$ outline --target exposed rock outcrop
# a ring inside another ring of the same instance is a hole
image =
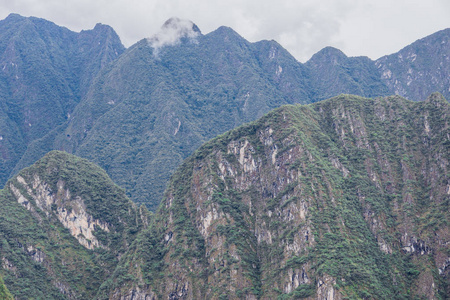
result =
[[[18,202],[31,211],[34,209],[27,197],[32,200],[36,207],[43,212],[49,217],[54,214],[65,228],[69,229],[70,233],[78,240],[80,244],[89,249],[93,249],[97,247],[105,246],[101,245],[93,233],[96,228],[109,232],[108,224],[94,218],[86,212],[86,206],[83,200],[78,196],[72,196],[70,190],[66,188],[63,180],[58,180],[57,185],[57,190],[52,190],[49,184],[41,180],[36,173],[29,184],[21,175],[16,177],[17,182],[22,185],[21,188],[27,191],[26,198],[15,185],[11,182],[9,186],[13,193],[16,197]]]

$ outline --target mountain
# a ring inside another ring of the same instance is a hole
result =
[[[164,198],[149,227],[141,232],[120,262],[111,279],[103,285],[99,297],[105,299],[414,299],[445,299],[449,297],[449,223],[450,180],[449,176],[450,138],[450,104],[439,94],[433,94],[425,102],[413,102],[397,96],[373,99],[345,95],[308,105],[283,106],[255,121],[219,136],[200,147],[173,175]]]
[[[11,172],[19,161],[30,143],[43,137],[49,132],[66,121],[81,99],[87,92],[89,86],[99,70],[120,55],[125,50],[120,40],[111,27],[99,24],[92,30],[76,33],[45,20],[33,17],[27,18],[11,13],[5,20],[0,21],[0,181],[2,185],[12,176]]]
[[[113,29],[99,23],[94,29],[77,33],[44,20],[11,15],[0,23],[0,182],[6,185],[0,192],[0,297],[23,299],[289,299],[298,298],[321,299],[444,299],[449,298],[449,241],[450,158],[449,97],[449,28],[428,36],[395,53],[373,61],[365,57],[348,57],[336,48],[326,47],[302,65],[275,41],[250,43],[226,26],[204,35],[194,23],[174,18],[167,21],[158,34],[125,49]],[[412,102],[393,93],[418,101],[435,91],[426,101]],[[153,215],[137,202],[157,211]]]
[[[148,214],[145,208],[138,208],[126,196],[124,191],[112,182],[103,170],[86,160],[58,151],[53,151],[31,166],[23,170],[6,184],[5,189],[0,191],[0,201],[2,209],[0,216],[0,253],[1,265],[0,276],[16,299],[93,299],[100,286],[110,275],[115,268],[120,258],[127,250],[137,234],[148,223]],[[0,295],[7,293],[0,281]]]
[[[0,111],[0,149],[3,159],[1,183],[52,150],[63,150],[91,160],[103,167],[115,182],[126,189],[128,195],[134,202],[147,205],[149,209],[155,210],[163,196],[163,192],[174,169],[204,142],[235,127],[258,118],[281,105],[298,103],[305,104],[323,100],[343,93],[371,97],[399,94],[413,100],[424,100],[426,96],[437,90],[449,99],[448,38],[450,31],[444,30],[416,42],[397,53],[373,61],[366,57],[348,57],[338,49],[328,47],[318,52],[305,64],[300,63],[275,41],[248,42],[230,28],[223,27],[204,35],[194,23],[174,18],[166,22],[159,33],[151,38],[142,40],[125,50],[113,30],[105,25],[98,25],[91,31],[75,33],[43,20],[12,15],[2,22],[15,29],[0,40],[10,41],[9,35],[19,32],[12,24],[25,24],[33,29],[28,35],[37,38],[43,51],[35,51],[36,46],[25,43],[27,35],[18,35],[17,40],[33,55],[44,53],[56,45],[61,45],[56,52],[64,54],[62,59],[51,59],[55,54],[33,60],[37,66],[34,75],[48,67],[56,73],[53,77],[46,75],[34,90],[56,94],[33,102],[36,107],[28,110],[20,108],[27,97],[17,99],[8,94],[3,97],[9,106]],[[15,81],[14,73],[7,73],[6,80]],[[40,122],[38,126],[29,120],[31,115]],[[48,26],[54,31],[46,38],[39,38],[49,32]],[[37,133],[24,138],[23,135],[31,130]],[[411,56],[415,59],[398,59]]]
[[[314,101],[326,99],[337,95],[341,93],[354,94],[367,97],[385,96],[395,94],[416,101],[421,101],[427,98],[431,93],[440,92],[446,99],[450,99],[450,92],[449,88],[450,82],[450,29],[445,29],[417,41],[407,46],[396,53],[384,56],[374,61],[366,57],[348,57],[338,49],[327,47],[315,54],[305,65],[309,69],[311,78],[311,85]]]

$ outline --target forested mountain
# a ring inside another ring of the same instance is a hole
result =
[[[207,35],[181,41],[179,46],[165,47],[156,51],[147,40],[143,40],[130,48],[113,64],[101,73],[88,95],[75,109],[65,129],[55,136],[53,147],[74,153],[97,163],[107,171],[115,182],[126,189],[137,203],[147,203],[153,210],[158,205],[167,182],[174,169],[189,155],[204,142],[243,123],[248,122],[281,105],[298,101],[305,103],[311,102],[305,90],[304,76],[297,76],[305,69],[291,56],[275,42],[252,44],[246,41],[229,28],[224,27]]]
[[[384,56],[374,61],[366,57],[348,57],[339,50],[331,47],[324,48],[313,56],[305,65],[309,68],[311,79],[311,87],[314,93],[314,101],[326,99],[341,93],[354,94],[369,97],[373,97],[381,95],[399,95],[414,101],[421,101],[427,98],[432,92],[440,92],[446,99],[450,99],[450,29],[445,29],[415,42],[396,53]]]
[[[337,49],[332,47],[326,47],[317,53],[305,64],[308,68],[311,79],[311,89],[314,94],[314,101],[324,100],[342,93],[359,95],[367,97],[373,97],[390,94],[390,90],[382,80],[378,69],[372,60],[366,57],[347,57],[344,53]]]
[[[415,102],[396,96],[373,99],[345,95],[308,105],[287,105],[272,111],[256,121],[227,132],[206,143],[185,160],[172,177],[164,198],[155,214],[133,204],[99,167],[85,160],[60,151],[53,151],[11,179],[0,193],[1,212],[0,217],[0,295],[12,295],[18,299],[226,299],[448,299],[450,268],[449,248],[450,156],[450,104],[439,94],[432,94],[427,101]]]
[[[431,93],[437,91],[449,98],[449,30],[444,30],[416,42],[397,53],[373,61],[366,57],[348,57],[339,50],[329,47],[318,52],[305,64],[300,63],[275,41],[248,42],[230,28],[222,27],[204,36],[192,22],[172,19],[165,23],[161,32],[149,39],[144,39],[124,51],[119,39],[110,27],[98,25],[92,30],[75,33],[44,20],[11,15],[1,22],[0,51],[4,58],[0,95],[4,107],[0,112],[1,183],[52,150],[63,150],[89,159],[104,168],[114,181],[124,188],[133,201],[139,204],[144,203],[152,210],[156,209],[170,176],[179,164],[204,142],[243,123],[255,120],[271,110],[284,104],[311,103],[344,93],[370,97],[400,94],[412,100],[423,100]],[[15,68],[31,68],[27,76],[14,73]]]
[[[298,62],[275,41],[248,42],[231,29],[224,26],[204,36],[192,22],[187,24],[175,19],[165,24],[178,34],[179,40],[168,45],[151,39],[144,39],[128,49],[96,78],[89,91],[77,107],[65,125],[56,129],[30,146],[15,170],[25,167],[52,149],[64,150],[87,158],[101,165],[117,184],[125,188],[135,203],[145,203],[152,211],[157,207],[167,182],[174,169],[201,144],[217,135],[248,121],[254,120],[270,110],[285,104],[316,102],[343,93],[350,93],[370,97],[386,95],[399,91],[389,87],[389,82],[383,79],[387,68],[383,60],[375,62],[365,57],[348,58],[337,49],[326,48],[315,55],[305,65]],[[442,32],[432,39],[435,48],[440,48],[439,53],[448,52],[449,46],[441,41],[448,37],[448,33]],[[443,78],[438,85],[429,85],[426,90],[446,92],[441,85],[449,78]],[[414,50],[421,44],[430,44],[430,38],[415,43]],[[410,92],[412,99],[423,100],[422,95]],[[426,57],[431,53],[420,50],[416,55]],[[436,61],[445,60],[447,56],[437,55]],[[448,68],[441,68],[442,77],[448,73]],[[397,73],[397,69],[390,66],[393,76]]]

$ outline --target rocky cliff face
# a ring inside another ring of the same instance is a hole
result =
[[[92,217],[86,210],[86,205],[81,197],[75,197],[71,196],[70,190],[65,188],[65,182],[60,179],[57,183],[57,191],[52,190],[47,183],[41,180],[37,174],[34,175],[29,182],[19,175],[15,178],[20,186],[19,188],[11,181],[9,187],[11,191],[19,203],[23,205],[26,209],[32,212],[36,212],[36,207],[50,217],[53,213],[65,228],[69,229],[71,235],[77,239],[79,243],[89,249],[102,246],[94,234],[95,229],[110,232],[108,224]],[[26,197],[21,193],[20,189],[26,190]],[[30,198],[33,200],[35,205],[32,205],[32,201],[28,200]]]
[[[379,98],[374,100],[345,95],[312,105],[283,107],[254,122],[220,136],[204,145],[189,158],[174,175],[153,223],[137,239],[118,267],[121,271],[113,276],[113,280],[103,286],[103,296],[115,299],[205,299],[342,299],[346,297],[384,299],[406,299],[416,297],[443,299],[449,296],[448,284],[448,261],[450,180],[449,176],[450,108],[442,96],[435,94],[423,103],[415,103],[399,97]],[[122,274],[130,274],[133,279],[129,280]]]
[[[1,273],[4,277],[6,285],[17,299],[27,299],[31,297],[42,299],[93,299],[100,286],[113,271],[117,263],[134,239],[136,234],[148,222],[146,213],[135,206],[125,195],[124,191],[113,184],[104,171],[87,161],[62,152],[55,151],[50,153],[31,167],[26,169],[7,183],[6,187],[0,195],[0,201],[2,205],[0,243]]]

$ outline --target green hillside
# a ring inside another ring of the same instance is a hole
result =
[[[13,298],[11,294],[7,288],[4,284],[2,277],[0,277],[0,298],[6,300],[13,300]]]

